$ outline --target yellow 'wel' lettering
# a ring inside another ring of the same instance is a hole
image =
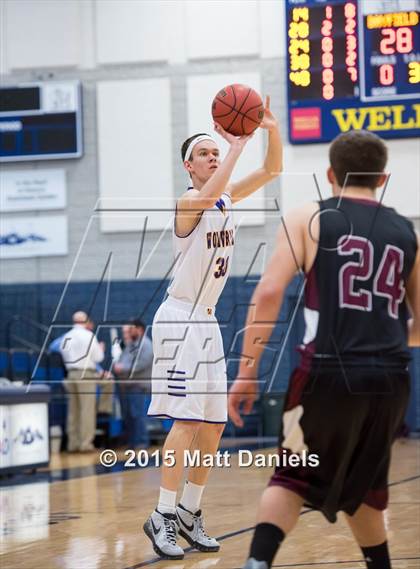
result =
[[[335,117],[338,126],[341,132],[346,132],[352,129],[358,130],[363,128],[368,130],[377,131],[384,131],[406,129],[420,128],[420,104],[414,104],[409,107],[402,105],[396,105],[355,108],[341,109],[335,109],[331,110],[331,114]]]
[[[368,114],[368,108],[363,108],[359,109],[353,108],[346,109],[333,109],[331,112],[336,119],[341,132],[346,132],[352,129],[358,130],[363,128],[364,123],[366,118]]]

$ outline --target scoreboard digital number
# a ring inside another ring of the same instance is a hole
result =
[[[366,0],[286,0],[287,48],[287,74],[289,137],[291,143],[328,142],[341,132],[363,128],[377,133],[386,138],[420,136],[420,0],[390,0],[385,4],[388,12],[369,12],[376,3]],[[400,9],[405,4],[412,9]]]

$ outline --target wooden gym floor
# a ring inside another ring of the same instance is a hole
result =
[[[142,523],[155,506],[159,484],[159,473],[155,467],[130,469],[124,468],[105,469],[97,465],[99,452],[91,455],[61,455],[53,457],[49,471],[35,475],[0,481],[3,485],[0,489],[0,565],[2,569],[139,569],[146,566],[161,569],[236,569],[241,567],[247,555],[257,503],[271,472],[270,468],[239,468],[232,450],[232,467],[214,468],[203,499],[203,508],[209,533],[220,538],[222,548],[217,554],[206,554],[188,550],[183,561],[160,561],[154,553],[150,543],[141,530]],[[420,569],[420,440],[400,440],[395,444],[390,479],[390,504],[387,512],[393,569]],[[336,524],[330,526],[318,512],[308,511],[303,513],[297,527],[284,544],[275,561],[275,568],[346,569],[364,568],[360,552],[341,516]],[[247,448],[246,443],[235,441],[242,448]],[[224,449],[233,443],[224,440]],[[273,448],[254,452],[274,452]],[[181,539],[180,544],[186,547],[186,543]]]

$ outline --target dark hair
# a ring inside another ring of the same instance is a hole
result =
[[[192,141],[196,138],[200,136],[205,135],[210,136],[206,133],[197,133],[185,140],[181,148],[181,153],[182,161],[188,160],[192,157],[187,157],[185,156],[189,146]]]
[[[348,132],[341,134],[332,141],[329,151],[329,156],[330,164],[340,187],[347,186],[351,186],[368,187],[372,189],[376,188],[381,174],[386,166],[388,156],[387,147],[381,138],[375,134],[364,130],[353,130]]]
[[[136,318],[132,318],[127,321],[128,326],[129,325],[134,326],[137,328],[142,328],[143,330],[145,329],[145,325],[140,319]]]

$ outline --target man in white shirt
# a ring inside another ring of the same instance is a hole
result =
[[[96,421],[96,383],[99,376],[96,370],[96,364],[104,360],[104,345],[98,342],[94,334],[89,328],[90,324],[87,314],[81,311],[73,313],[73,328],[63,336],[60,351],[67,370],[67,377],[64,384],[68,394],[67,427],[68,444],[67,448],[69,452],[89,452],[94,450],[93,440],[95,435]]]

